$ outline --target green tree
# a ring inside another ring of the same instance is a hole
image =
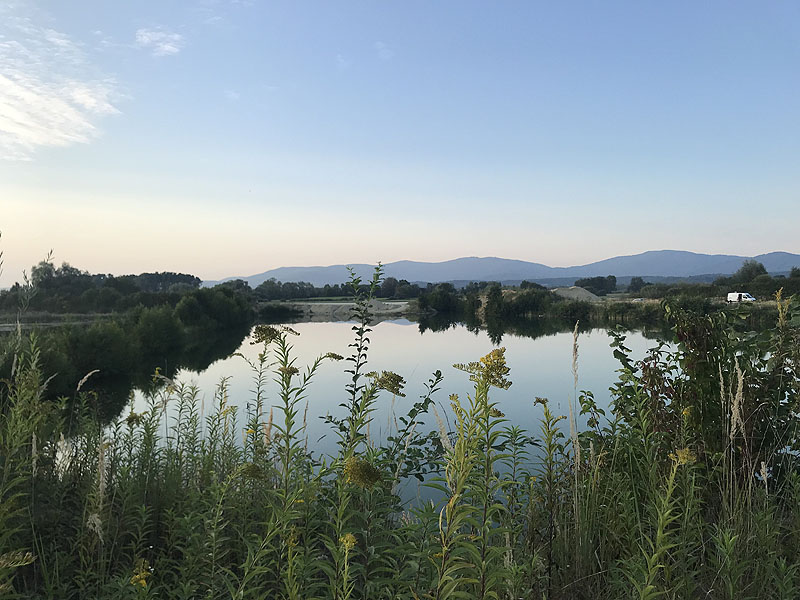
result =
[[[501,287],[499,283],[494,283],[488,288],[485,311],[485,315],[487,319],[501,317],[503,313],[503,296]]]
[[[534,282],[530,282],[526,280],[520,282],[519,288],[522,290],[529,289],[535,289],[542,290],[546,289],[546,287]]]
[[[639,292],[646,284],[642,277],[636,276],[631,278],[630,285],[629,283],[628,290],[629,292],[634,293]]]
[[[733,276],[732,279],[733,283],[748,283],[752,281],[760,275],[767,275],[768,273],[763,264],[752,259],[747,259]]]
[[[441,313],[454,313],[458,311],[459,307],[459,296],[453,285],[449,283],[441,283],[434,286],[420,296],[421,301],[420,306],[426,308],[431,308]]]
[[[135,327],[134,331],[139,343],[139,347],[146,359],[152,363],[144,365],[148,370],[158,366],[163,366],[166,358],[177,355],[183,345],[183,331],[180,324],[173,311],[170,307],[165,306],[149,309],[142,309]]]
[[[31,268],[31,280],[34,285],[35,286],[39,287],[55,277],[56,271],[53,262],[49,260],[39,261],[37,265]]]
[[[282,284],[274,278],[271,278],[258,285],[255,289],[256,296],[260,299],[266,301],[271,300],[278,300],[282,298]]]
[[[176,306],[175,310],[175,314],[185,327],[198,327],[206,325],[210,322],[200,302],[196,296],[191,294],[183,297]]]
[[[581,287],[599,296],[603,296],[616,290],[616,278],[613,274],[606,277],[599,276],[595,277],[579,279],[575,281],[575,286]]]
[[[382,281],[380,292],[380,296],[386,298],[394,297],[399,283],[397,279],[393,277],[387,277]]]

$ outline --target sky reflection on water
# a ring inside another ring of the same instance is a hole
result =
[[[417,323],[403,320],[381,322],[372,328],[367,371],[392,370],[406,379],[405,396],[394,399],[394,415],[404,415],[425,390],[424,384],[438,368],[445,377],[440,390],[434,397],[440,407],[449,407],[449,394],[456,393],[464,399],[472,389],[467,375],[451,365],[477,360],[494,348],[485,330],[475,333],[460,325],[444,331],[420,333]],[[568,414],[568,403],[573,394],[572,353],[572,332],[563,332],[534,339],[506,334],[502,339],[513,385],[507,390],[492,389],[491,397],[498,402],[510,423],[534,432],[538,431],[541,408],[532,404],[536,396],[548,398],[555,414]],[[336,438],[331,426],[324,423],[321,417],[329,413],[342,418],[346,410],[338,405],[347,401],[345,386],[350,376],[344,371],[351,363],[324,361],[309,387],[308,430],[310,448],[323,453],[333,452]],[[223,377],[228,377],[229,402],[239,407],[238,427],[243,428],[247,403],[254,403],[252,371],[240,356],[231,356],[214,363],[202,373],[183,371],[177,375],[176,380],[197,385],[200,390],[205,414],[212,408],[215,388]],[[579,335],[579,390],[592,390],[599,404],[605,408],[610,398],[608,388],[615,382],[619,365],[609,345],[611,339],[605,329],[595,329]],[[348,357],[354,336],[351,322],[326,322],[322,323],[299,323],[290,326],[301,335],[291,337],[297,367],[302,370],[320,354],[332,351]],[[375,441],[383,439],[391,426],[392,396],[383,391],[378,399],[370,434]],[[639,332],[628,332],[626,343],[636,360],[657,342],[646,338]],[[253,337],[247,336],[238,351],[254,361],[262,348],[251,344]],[[277,385],[269,382],[267,404],[271,405],[277,402]],[[138,412],[146,406],[143,397],[138,392],[134,407]],[[434,427],[434,419],[432,414],[425,419],[425,429]]]

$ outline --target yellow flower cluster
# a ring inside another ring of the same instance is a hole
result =
[[[669,457],[676,463],[679,465],[689,465],[695,463],[697,459],[696,455],[688,448],[677,449],[674,453],[670,453]]]
[[[134,428],[141,424],[143,417],[142,415],[131,411],[125,420],[126,423],[129,427]]]
[[[151,576],[151,572],[149,562],[145,559],[137,559],[134,569],[134,574],[130,579],[130,583],[133,585],[143,587],[143,588],[147,586],[147,578]]]
[[[367,376],[373,378],[377,387],[385,390],[396,396],[405,397],[405,395],[402,390],[406,383],[403,377],[391,371],[383,371],[379,374],[372,372],[368,373]]]
[[[349,552],[356,544],[356,539],[354,535],[350,533],[347,533],[339,539],[340,544],[344,550]]]
[[[266,474],[262,468],[258,465],[254,463],[250,462],[245,462],[241,467],[241,473],[243,477],[247,479],[258,480],[262,480],[266,478]]]
[[[278,340],[280,338],[281,332],[278,328],[270,325],[257,325],[254,330],[253,335],[253,340],[250,344],[257,345],[263,343],[268,344]]]
[[[510,373],[510,368],[506,365],[505,352],[505,347],[494,350],[480,359],[482,367],[483,373],[490,385],[505,389],[508,389],[512,383],[505,378]]]
[[[290,377],[299,373],[299,369],[297,367],[291,366],[282,366],[278,368],[279,372],[284,375]]]
[[[467,364],[454,364],[454,368],[470,373],[470,380],[476,382],[483,381],[489,385],[503,389],[508,389],[512,383],[505,377],[509,374],[510,370],[506,363],[505,354],[505,347],[493,350],[488,354],[481,358],[479,362],[471,362]]]
[[[292,526],[289,534],[286,539],[286,543],[289,548],[296,548],[299,544],[299,534],[296,526]]]
[[[381,477],[380,471],[372,465],[369,461],[353,456],[345,462],[343,473],[346,481],[364,488],[372,487]]]

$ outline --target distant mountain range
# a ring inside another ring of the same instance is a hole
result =
[[[713,255],[671,250],[661,250],[632,255],[615,257],[584,265],[568,267],[552,267],[539,263],[491,257],[467,257],[441,262],[400,261],[384,264],[384,276],[416,282],[457,282],[462,284],[471,281],[500,281],[506,283],[514,283],[525,280],[551,285],[571,285],[576,278],[613,275],[624,281],[632,276],[640,276],[654,280],[691,278],[697,280],[709,280],[715,276],[732,274],[739,269],[744,261],[751,258],[763,264],[770,273],[786,273],[793,267],[800,266],[800,255],[783,252],[773,252],[751,257],[728,255]],[[271,278],[284,282],[308,282],[318,286],[341,283],[350,279],[346,265],[305,267],[282,267],[244,277],[231,277],[218,281],[206,281],[206,286],[234,279],[243,279],[254,287]],[[367,279],[371,277],[375,265],[349,264],[360,277]]]

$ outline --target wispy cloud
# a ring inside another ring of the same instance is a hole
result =
[[[155,28],[141,28],[136,31],[136,43],[139,47],[151,50],[153,56],[158,57],[172,55],[179,53],[185,45],[185,40],[182,35],[160,27]]]
[[[241,94],[238,92],[234,90],[230,89],[224,91],[224,94],[227,99],[233,101],[237,101],[241,98]]]
[[[351,66],[351,62],[345,57],[341,54],[336,54],[336,65],[339,70],[346,70]]]
[[[392,59],[395,55],[394,51],[385,43],[380,41],[374,43],[374,47],[378,55],[381,60],[388,60]]]
[[[99,51],[104,52],[111,49],[129,49],[131,45],[118,42],[101,30],[96,30],[92,32],[95,41],[94,48]]]
[[[86,143],[98,135],[97,123],[102,116],[119,112],[114,103],[118,97],[115,81],[96,72],[88,60],[81,46],[64,33],[39,25],[34,17],[16,14],[13,7],[0,11],[0,159],[13,160],[30,160],[37,149],[48,147],[64,147],[79,143]]]
[[[198,14],[201,23],[208,26],[231,26],[231,16],[254,7],[256,4],[255,0],[198,0],[193,10]]]

